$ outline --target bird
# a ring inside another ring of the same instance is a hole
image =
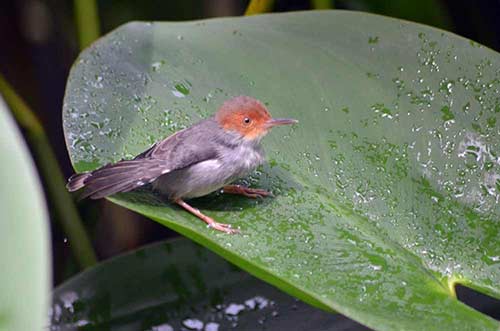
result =
[[[260,142],[272,127],[299,123],[293,118],[272,118],[264,104],[256,99],[248,96],[238,96],[225,101],[215,114],[169,136],[155,143],[149,148],[132,159],[108,164],[92,171],[75,174],[68,179],[67,189],[72,192],[83,189],[81,198],[99,199],[121,192],[128,192],[148,184],[152,184],[152,188],[203,221],[211,228],[230,234],[240,232],[229,224],[220,223],[188,204],[185,200],[200,197],[222,189],[223,193],[243,195],[250,198],[265,197],[271,195],[269,191],[230,184],[249,174],[264,162],[264,152]]]

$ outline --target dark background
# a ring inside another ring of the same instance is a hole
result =
[[[79,51],[73,12],[73,2],[68,0],[2,0],[0,4],[0,72],[31,107],[43,123],[64,174],[68,178],[73,172],[66,149],[62,129],[61,113],[66,79],[70,68]],[[366,11],[428,24],[457,33],[494,49],[500,51],[500,1],[494,0],[471,1],[435,0],[338,0],[333,3],[337,9],[348,9]],[[78,201],[78,207],[99,258],[103,259],[146,243],[177,235],[164,227],[106,201]],[[98,4],[102,35],[126,22],[133,20],[188,20],[212,17],[243,15],[248,1],[238,0],[188,0],[176,1],[154,0],[100,0]],[[71,254],[70,245],[55,220],[56,215],[51,215],[52,243],[54,259],[54,284],[59,283],[79,270]],[[276,1],[274,11],[310,10],[310,0]],[[479,299],[481,303],[491,308],[486,299]],[[475,295],[466,292],[461,297]]]

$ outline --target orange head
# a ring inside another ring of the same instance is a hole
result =
[[[264,105],[259,101],[253,98],[246,96],[239,96],[225,101],[216,114],[215,119],[223,129],[237,132],[245,139],[252,140],[262,138],[272,126],[292,124],[299,122],[297,120],[282,118],[273,119]]]

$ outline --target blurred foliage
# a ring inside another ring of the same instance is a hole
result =
[[[34,113],[24,101],[13,89],[4,78],[0,75],[0,90],[9,106],[16,121],[25,131],[26,138],[31,147],[33,153],[36,157],[39,174],[43,179],[45,189],[60,225],[66,234],[72,240],[72,250],[75,257],[81,267],[86,268],[96,263],[96,257],[84,226],[81,221],[77,210],[70,195],[65,188],[65,180],[62,174],[58,163],[43,127]]]
[[[23,138],[2,97],[5,93],[0,90],[0,149],[0,153],[6,157],[2,161],[2,167],[0,173],[0,180],[2,184],[0,188],[0,258],[3,268],[0,274],[0,330],[41,330],[46,324],[47,310],[49,297],[51,274],[51,258],[49,254],[50,238],[48,231],[48,217],[41,184],[38,177],[28,149]]]
[[[312,9],[333,9],[334,7],[334,0],[311,0],[311,5]]]
[[[74,0],[75,8],[75,19],[79,36],[80,48],[83,49],[100,36],[100,24],[97,11],[97,7],[96,0]]]
[[[108,1],[99,1],[99,10],[101,14],[101,20],[103,31],[109,31],[124,23],[131,21],[181,21],[199,19],[210,17],[219,16],[221,13],[227,15],[242,15],[246,7],[247,1],[243,0],[217,1],[207,1],[191,0],[175,1],[151,0],[140,2],[140,6],[136,0],[110,0]]]
[[[336,3],[339,7],[355,10],[360,10],[387,16],[398,18],[429,25],[451,31],[452,27],[451,20],[446,9],[441,1],[437,0],[424,0],[412,1],[390,0],[337,0]]]
[[[245,15],[247,16],[271,12],[274,6],[274,0],[251,0],[248,5],[245,11]]]
[[[312,307],[247,274],[218,256],[186,239],[175,239],[147,246],[101,263],[98,267],[87,270],[56,288],[53,299],[52,329],[59,331],[73,330],[76,325],[85,325],[85,331],[111,330],[130,331],[139,329],[148,331],[175,330],[189,330],[188,325],[197,325],[206,330],[280,330],[297,331],[308,330],[337,331],[347,323],[355,325],[357,331],[368,330],[359,324],[352,323],[340,314],[331,314]]]

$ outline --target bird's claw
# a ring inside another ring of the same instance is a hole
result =
[[[263,189],[257,189],[236,185],[231,185],[223,188],[223,192],[242,195],[251,198],[263,198],[268,196],[272,196],[272,193]]]
[[[215,221],[208,223],[208,226],[216,230],[229,234],[235,234],[241,232],[237,229],[233,229],[230,224],[219,223]]]
[[[250,198],[263,198],[268,196],[272,196],[272,193],[263,189],[257,189],[245,188],[245,193],[242,193],[246,196]]]
[[[233,229],[230,224],[219,223],[210,217],[205,215],[199,210],[191,206],[181,199],[174,200],[180,206],[188,211],[202,220],[210,227],[216,230],[226,233],[230,234],[239,233],[239,229]]]

